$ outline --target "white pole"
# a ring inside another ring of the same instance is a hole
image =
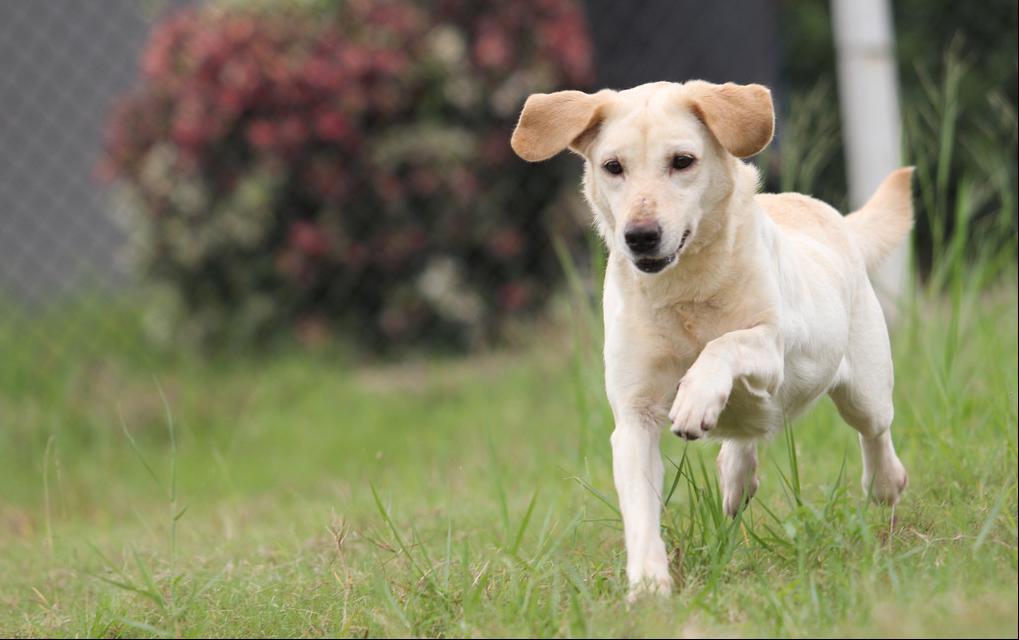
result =
[[[832,17],[838,63],[838,77],[843,137],[847,166],[850,205],[854,209],[863,205],[887,174],[901,165],[901,126],[891,10],[889,0],[832,0]],[[894,324],[898,314],[898,304],[908,283],[908,243],[903,243],[871,276],[889,324]]]

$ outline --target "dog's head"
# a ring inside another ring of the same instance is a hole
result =
[[[703,247],[717,236],[724,222],[712,216],[732,191],[738,160],[761,152],[773,138],[774,112],[769,90],[761,85],[712,84],[699,80],[681,84],[660,82],[618,92],[605,90],[592,94],[575,91],[531,95],[526,102],[510,144],[521,158],[534,162],[547,159],[568,148],[585,158],[585,192],[595,211],[599,230],[612,250],[624,252],[641,272],[657,274],[676,262],[681,252],[695,243]]]

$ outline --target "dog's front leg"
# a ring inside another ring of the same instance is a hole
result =
[[[672,589],[665,546],[660,533],[661,494],[664,470],[659,448],[659,422],[645,412],[627,409],[617,412],[616,426],[611,438],[614,476],[624,527],[624,533],[627,556],[627,573],[630,585],[629,601],[646,592],[668,595]]]
[[[771,325],[763,324],[752,328],[726,333],[707,344],[680,382],[669,416],[674,433],[687,439],[696,440],[714,427],[729,398],[734,382],[738,380],[748,392],[761,397],[767,397],[777,392],[783,378],[784,360],[782,344],[777,330]]]

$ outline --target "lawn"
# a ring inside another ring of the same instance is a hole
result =
[[[569,332],[538,331],[525,346],[463,359],[436,358],[386,365],[351,365],[349,357],[294,353],[271,358],[204,363],[184,356],[158,364],[93,343],[83,352],[80,332],[45,356],[4,360],[0,383],[0,633],[17,636],[575,636],[778,635],[809,636],[1017,636],[1017,292],[1014,267],[994,285],[957,282],[949,296],[919,292],[894,336],[897,372],[895,439],[912,484],[896,511],[867,505],[859,485],[860,461],[854,435],[826,400],[762,451],[761,491],[739,521],[722,517],[713,466],[717,443],[685,444],[664,431],[669,501],[664,521],[678,586],[673,598],[646,600],[627,610],[622,537],[611,478],[609,439],[612,425],[601,388],[596,329],[582,312]],[[18,335],[7,333],[4,347],[12,354]]]

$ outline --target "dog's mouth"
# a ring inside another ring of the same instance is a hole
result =
[[[671,255],[663,258],[642,258],[635,261],[635,265],[641,272],[652,274],[660,272],[675,261],[677,256],[675,253]]]
[[[688,228],[683,234],[679,244],[675,252],[668,256],[656,258],[640,258],[634,261],[635,266],[643,273],[654,274],[661,272],[667,267],[674,263],[684,248],[691,232]]]

